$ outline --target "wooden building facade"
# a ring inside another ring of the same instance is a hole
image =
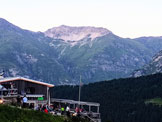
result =
[[[52,84],[42,82],[38,81],[25,78],[21,77],[14,77],[10,78],[6,78],[0,79],[0,85],[2,85],[4,87],[2,91],[1,89],[1,95],[0,93],[1,97],[3,95],[3,97],[7,97],[16,95],[20,95],[22,96],[26,95],[29,99],[30,101],[30,99],[34,100],[35,99],[33,98],[38,99],[38,97],[43,97],[43,100],[45,100],[49,101],[50,99],[50,93],[49,88],[54,87],[54,85]],[[3,90],[3,93],[2,92]]]

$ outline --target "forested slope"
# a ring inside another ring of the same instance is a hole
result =
[[[100,82],[82,86],[81,97],[81,101],[86,101],[99,102],[101,105],[100,109],[101,115],[103,121],[122,122],[161,122],[162,120],[162,107],[154,104],[148,103],[150,104],[146,104],[146,101],[155,98],[162,98],[162,74],[154,74],[156,75],[144,76],[136,78],[130,78],[122,79],[107,81]],[[52,96],[56,98],[66,98],[71,99],[78,100],[78,86],[57,86],[52,89],[53,93]]]

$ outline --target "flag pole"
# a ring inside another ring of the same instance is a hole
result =
[[[80,105],[80,100],[81,88],[81,76],[80,74],[80,78],[79,89],[79,107]]]

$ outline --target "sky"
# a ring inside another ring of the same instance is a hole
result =
[[[162,0],[0,0],[0,18],[3,18],[16,25],[24,29],[35,31],[45,31],[50,28],[62,25],[77,26],[89,26],[102,27],[106,28],[111,31],[115,34],[121,37],[128,38],[134,38],[144,36],[162,36]]]

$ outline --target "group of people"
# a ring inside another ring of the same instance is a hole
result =
[[[70,115],[75,116],[80,116],[80,113],[83,112],[83,109],[82,109],[77,106],[75,109],[74,113],[71,113],[70,110],[70,106],[68,105],[61,105],[63,106],[54,105],[48,106],[48,104],[34,106],[34,103],[32,103],[28,104],[28,99],[26,95],[25,94],[23,98],[22,99],[19,95],[17,98],[17,102],[18,106],[21,106],[23,108],[28,108],[40,111],[47,113],[58,114],[60,113],[62,115],[68,115],[66,116],[70,117]]]
[[[46,104],[42,105],[34,106],[34,103],[30,103],[29,105],[28,100],[28,99],[26,95],[25,94],[23,98],[22,99],[19,95],[17,98],[17,102],[18,106],[22,107],[23,108],[27,108],[40,111],[47,113],[53,111],[52,108],[53,107],[50,107]]]
[[[70,113],[70,107],[68,106],[66,106],[66,110],[62,105],[61,110],[61,114],[64,115],[65,115],[65,111],[67,116],[73,115],[71,116],[80,116],[80,114],[85,110],[83,109],[78,106],[74,109],[76,110]]]
[[[47,105],[49,104],[45,104],[43,105],[39,105],[35,107],[34,106],[34,110],[43,111],[41,112],[49,113],[53,111],[53,108],[49,106]]]

